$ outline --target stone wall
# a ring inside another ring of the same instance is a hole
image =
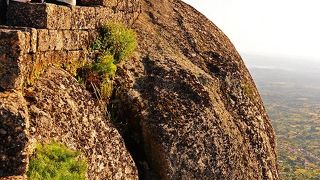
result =
[[[31,76],[36,76],[43,71],[39,66],[47,65],[67,64],[71,62],[81,63],[88,60],[87,52],[97,35],[97,29],[107,22],[112,21],[122,22],[130,25],[139,12],[121,10],[126,4],[121,5],[117,4],[91,7],[77,6],[71,7],[55,5],[56,4],[25,3],[11,2],[8,8],[7,17],[7,26],[0,26],[0,87],[3,89],[17,89],[22,88],[26,81],[30,81]]]
[[[14,26],[18,26],[31,27],[41,29],[52,29],[56,30],[61,29],[75,30],[80,29],[82,30],[95,29],[101,25],[112,19],[114,21],[123,21],[123,13],[119,12],[115,13],[111,8],[107,7],[99,6],[93,7],[75,6],[71,7],[63,6],[52,4],[44,3],[46,4],[36,3],[24,3],[12,2],[8,8],[7,19],[7,25]]]
[[[25,29],[0,26],[0,43],[1,41],[0,50],[0,87],[4,89],[17,89],[21,88],[28,76],[31,76],[32,71],[36,71],[35,66],[43,64],[50,65],[62,64],[67,62],[82,61],[86,61],[86,50],[89,45],[89,32],[85,30],[76,30],[72,31],[68,30],[51,30],[45,29],[23,28]]]

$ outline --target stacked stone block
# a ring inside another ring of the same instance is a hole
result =
[[[7,14],[7,26],[0,26],[0,87],[3,89],[17,89],[22,88],[31,73],[38,64],[47,64],[45,65],[62,64],[71,61],[88,61],[87,54],[90,45],[98,35],[97,30],[104,24],[110,21],[128,23],[127,19],[128,13],[121,10],[114,10],[118,7],[120,7],[119,3],[109,4],[105,1],[98,3],[92,1],[91,4],[104,6],[87,7],[81,6],[75,6],[71,7],[45,3],[44,4],[36,3],[27,3],[11,2]],[[89,5],[89,1],[83,4]],[[136,16],[133,12],[132,16]]]
[[[86,61],[86,50],[89,46],[89,32],[84,30],[77,30],[73,31],[67,30],[59,30],[37,29],[34,28],[16,29],[0,26],[0,87],[4,89],[17,89],[21,88],[32,70],[34,63],[42,62],[42,64],[50,65],[61,64],[68,61]]]

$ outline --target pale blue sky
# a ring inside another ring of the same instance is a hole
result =
[[[204,14],[218,26],[232,41],[240,53],[267,55],[274,56],[284,56],[289,57],[315,59],[320,61],[320,0],[183,0],[197,9]]]

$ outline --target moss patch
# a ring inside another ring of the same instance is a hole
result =
[[[31,86],[34,85],[35,81],[40,78],[43,73],[51,66],[64,69],[72,75],[75,76],[77,75],[77,70],[83,67],[89,63],[84,59],[83,60],[73,59],[69,59],[65,62],[53,62],[49,63],[45,61],[37,59],[32,65],[31,68],[30,72],[29,72],[25,82],[27,86]]]

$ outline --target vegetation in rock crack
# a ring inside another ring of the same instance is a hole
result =
[[[121,61],[129,56],[135,49],[137,45],[136,36],[135,31],[129,28],[128,28],[122,24],[118,23],[109,23],[101,28],[100,33],[100,37],[94,42],[92,46],[93,50],[97,50],[99,51],[103,54],[108,53],[114,56],[114,63],[117,64]]]
[[[135,49],[137,45],[136,36],[135,32],[131,29],[126,27],[122,24],[116,23],[109,23],[101,28],[100,32],[100,36],[96,39],[92,45],[92,51],[97,53],[97,57],[92,64],[84,68],[84,73],[80,73],[81,79],[84,79],[84,83],[89,90],[93,91],[98,98],[103,99],[110,97],[112,90],[112,79],[114,78],[117,67],[115,66],[127,58],[132,54]]]
[[[116,69],[116,65],[114,63],[114,57],[108,53],[105,53],[101,55],[97,58],[97,60],[93,65],[92,63],[92,68],[95,72],[106,75],[106,76],[113,77],[117,68]]]
[[[87,162],[83,159],[80,158],[80,151],[74,151],[69,149],[63,145],[58,143],[53,142],[48,144],[43,145],[39,144],[35,150],[35,154],[33,158],[31,158],[27,175],[30,180],[47,180],[51,179],[56,180],[73,180],[78,179],[76,180],[86,179],[85,175],[87,168]]]
[[[111,95],[112,91],[112,79],[114,78],[116,70],[116,65],[130,56],[133,52],[137,46],[136,35],[133,29],[128,28],[122,24],[118,23],[108,23],[100,29],[100,36],[96,39],[92,45],[91,50],[96,56],[95,60],[90,64],[86,61],[81,61],[77,60],[69,59],[64,63],[55,62],[47,63],[44,61],[38,61],[33,64],[29,73],[26,80],[26,85],[33,85],[34,83],[49,66],[61,67],[79,79],[85,84],[89,91],[94,92],[99,99],[103,99],[107,98]],[[82,69],[79,74],[79,69]]]

